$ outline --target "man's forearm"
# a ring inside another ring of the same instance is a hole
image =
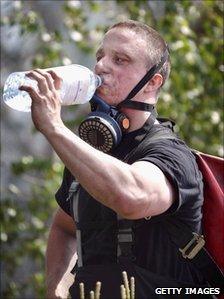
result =
[[[113,209],[117,206],[119,213],[119,204],[114,201],[123,200],[123,194],[127,195],[127,187],[135,184],[134,178],[131,174],[129,165],[120,161],[117,159],[101,152],[93,148],[74,134],[67,128],[64,126],[56,128],[49,133],[45,135],[48,140],[51,144],[58,155],[66,166],[86,190],[96,199],[105,205]]]
[[[46,255],[46,275],[47,297],[48,299],[59,298],[67,298],[68,293],[68,289],[72,283],[74,278],[70,272],[74,266],[76,261],[76,241],[74,236],[64,232],[64,231],[53,226],[52,226],[49,237]]]

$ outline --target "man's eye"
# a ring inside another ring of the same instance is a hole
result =
[[[120,58],[121,57],[116,57],[115,60],[116,63],[120,64],[124,62],[124,59]]]
[[[96,59],[97,63],[102,57],[101,56],[97,56]]]

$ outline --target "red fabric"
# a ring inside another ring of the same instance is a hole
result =
[[[203,175],[204,187],[203,221],[203,233],[205,238],[206,244],[206,248],[214,259],[222,271],[224,271],[224,159],[217,157],[198,152],[196,153],[198,166]]]

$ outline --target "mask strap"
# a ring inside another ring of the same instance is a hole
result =
[[[135,101],[131,101],[131,100],[143,87],[160,69],[166,61],[169,55],[168,45],[167,47],[166,45],[166,49],[163,54],[159,62],[153,66],[152,67],[137,84],[131,91],[126,98],[122,102],[118,104],[118,108],[122,107],[126,107],[138,110],[147,111],[152,111],[154,107],[154,105],[146,103]]]

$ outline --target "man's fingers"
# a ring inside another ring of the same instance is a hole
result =
[[[19,87],[19,91],[20,90],[28,92],[32,100],[37,101],[35,102],[40,101],[42,100],[42,99],[35,89],[34,88],[30,86],[23,85]]]
[[[55,89],[59,90],[61,88],[62,82],[63,81],[62,78],[59,77],[53,70],[50,70],[46,72],[49,73],[53,79],[54,81],[54,85]]]
[[[29,72],[25,75],[28,77],[37,81],[38,83],[38,87],[40,92],[46,94],[48,92],[49,88],[48,83],[45,77],[39,72],[35,70]]]
[[[52,90],[55,88],[54,84],[54,80],[50,73],[42,70],[40,69],[35,69],[35,73],[36,72],[38,73],[46,79],[49,89]]]
[[[54,89],[58,90],[61,88],[62,82],[63,80],[52,70],[47,71],[47,72],[40,69],[36,69],[34,70],[29,72],[25,75],[32,79],[36,80],[38,83],[39,90],[43,93],[47,93],[47,92],[49,88],[52,92]]]

